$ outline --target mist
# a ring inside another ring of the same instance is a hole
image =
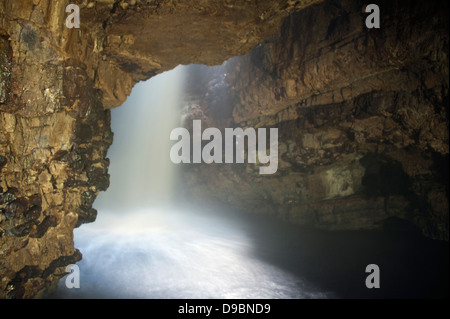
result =
[[[136,85],[125,104],[111,112],[114,141],[108,153],[109,161],[110,186],[107,191],[100,194],[93,205],[99,211],[95,223],[83,225],[75,231],[75,246],[83,253],[83,258],[78,264],[81,276],[81,288],[68,290],[63,278],[60,282],[57,295],[61,298],[323,298],[327,295],[290,272],[263,261],[255,253],[254,241],[248,235],[245,222],[231,212],[218,214],[216,210],[189,204],[176,197],[177,166],[170,161],[170,148],[173,142],[169,140],[170,131],[179,125],[182,102],[183,84],[186,79],[187,67],[180,66],[170,72],[166,72]]]
[[[95,223],[82,225],[74,231],[75,246],[84,256],[78,264],[80,271],[80,288],[68,289],[63,277],[53,298],[161,298],[168,299],[201,298],[264,299],[341,298],[418,297],[439,295],[447,289],[442,278],[448,278],[448,259],[440,259],[447,246],[434,243],[430,240],[415,236],[387,236],[379,232],[329,232],[304,229],[266,216],[245,214],[225,208],[187,201],[176,193],[179,187],[178,166],[170,161],[170,148],[174,142],[169,139],[171,129],[180,126],[183,89],[189,78],[188,67],[180,66],[136,85],[124,105],[111,111],[114,140],[108,154],[110,161],[110,185],[107,191],[99,194],[93,206],[99,211]],[[374,262],[383,269],[383,289],[366,289],[364,268]]]
[[[138,83],[133,89],[131,94],[122,106],[112,110],[111,125],[114,136],[114,141],[108,152],[110,163],[109,171],[110,177],[110,186],[106,192],[101,192],[96,200],[95,205],[98,209],[111,211],[134,210],[140,207],[144,208],[158,204],[163,204],[173,200],[173,195],[176,166],[170,160],[169,154],[171,145],[169,138],[171,130],[179,125],[181,99],[186,72],[186,67],[180,66],[169,72],[165,72],[154,77],[147,81]]]

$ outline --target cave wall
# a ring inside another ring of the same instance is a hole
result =
[[[134,84],[183,63],[219,64],[230,57],[246,53],[280,27],[283,19],[291,13],[318,2],[313,0],[295,1],[234,1],[110,0],[82,1],[54,0],[1,0],[0,5],[0,226],[0,298],[31,298],[41,296],[65,274],[65,266],[80,260],[81,254],[73,245],[73,229],[83,223],[95,221],[97,212],[92,207],[95,197],[109,186],[107,150],[112,142],[109,109],[121,105],[130,93]],[[70,2],[80,6],[80,28],[67,29],[65,8]]]
[[[202,200],[212,199],[251,213],[270,214],[300,225],[329,230],[375,230],[390,228],[416,230],[431,238],[448,241],[448,26],[447,3],[443,1],[377,1],[381,11],[381,29],[368,29],[365,25],[364,1],[325,1],[288,16],[279,31],[243,57],[232,58],[226,64],[230,98],[233,102],[233,110],[227,121],[210,113],[207,101],[201,105],[204,112],[191,118],[206,118],[206,124],[217,127],[277,127],[279,131],[279,169],[274,175],[259,175],[258,164],[192,164],[186,167],[184,175],[188,193]]]

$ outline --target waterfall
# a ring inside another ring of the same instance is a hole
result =
[[[114,133],[114,141],[108,153],[111,163],[109,168],[110,180],[110,187],[106,192],[100,193],[95,203],[96,207],[111,210],[126,209],[166,203],[173,199],[175,165],[170,160],[169,156],[170,148],[169,137],[171,130],[179,124],[180,111],[182,102],[183,84],[185,79],[186,67],[180,66],[171,71],[160,74],[147,81],[138,83],[133,89],[132,94],[121,107],[112,110],[112,129]]]

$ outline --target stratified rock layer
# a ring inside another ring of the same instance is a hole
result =
[[[302,225],[331,230],[399,228],[420,229],[426,236],[448,241],[448,17],[445,11],[449,5],[443,1],[429,2],[382,1],[377,3],[381,9],[381,29],[368,29],[365,25],[364,3],[360,1],[328,1],[310,7],[287,18],[280,31],[243,57],[236,57],[227,62],[230,99],[234,101],[234,108],[227,124],[236,127],[277,127],[279,131],[279,170],[274,176],[259,175],[259,165],[218,164],[190,166],[185,174],[189,192],[202,200],[212,198],[249,212],[271,214]],[[210,125],[222,127],[225,120],[209,114],[211,106],[207,101],[202,106]]]

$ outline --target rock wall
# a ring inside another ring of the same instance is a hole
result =
[[[270,214],[301,225],[330,230],[383,229],[417,229],[427,236],[448,241],[448,19],[445,10],[449,5],[443,1],[426,3],[417,1],[377,1],[381,11],[381,29],[368,29],[365,25],[364,1],[326,1],[289,16],[278,33],[270,37],[246,56],[233,58],[226,63],[230,100],[235,101],[227,121],[210,113],[211,104],[205,100],[201,103],[203,111],[197,118],[205,117],[212,127],[277,127],[279,131],[279,169],[274,175],[259,175],[258,164],[192,164],[184,171],[189,194],[202,200],[214,199],[248,212]]]
[[[183,63],[219,64],[230,57],[246,53],[264,38],[277,31],[285,17],[316,2],[312,0],[296,1],[222,1],[122,0],[70,1],[80,7],[80,28],[67,28],[65,23],[68,0],[1,0],[0,5],[0,237],[0,298],[26,298],[39,297],[65,274],[65,266],[80,260],[81,254],[73,245],[73,229],[83,223],[94,221],[97,215],[91,205],[99,192],[106,189],[109,185],[107,150],[112,141],[109,109],[122,104],[135,83]]]
[[[9,51],[13,53],[7,64],[11,66],[5,76],[6,97],[1,106],[0,125],[1,129],[0,154],[1,164],[0,267],[1,287],[0,296],[11,298],[33,297],[64,274],[65,266],[81,259],[81,253],[73,247],[73,228],[83,223],[95,220],[96,212],[92,204],[98,192],[107,188],[109,184],[107,169],[109,163],[105,156],[112,139],[110,127],[110,114],[102,108],[100,93],[93,88],[93,82],[86,74],[85,66],[79,61],[72,59],[61,59],[49,45],[39,39],[39,33],[26,23],[24,29],[19,32],[17,42],[11,39]],[[37,50],[48,51],[50,56],[36,54]]]

